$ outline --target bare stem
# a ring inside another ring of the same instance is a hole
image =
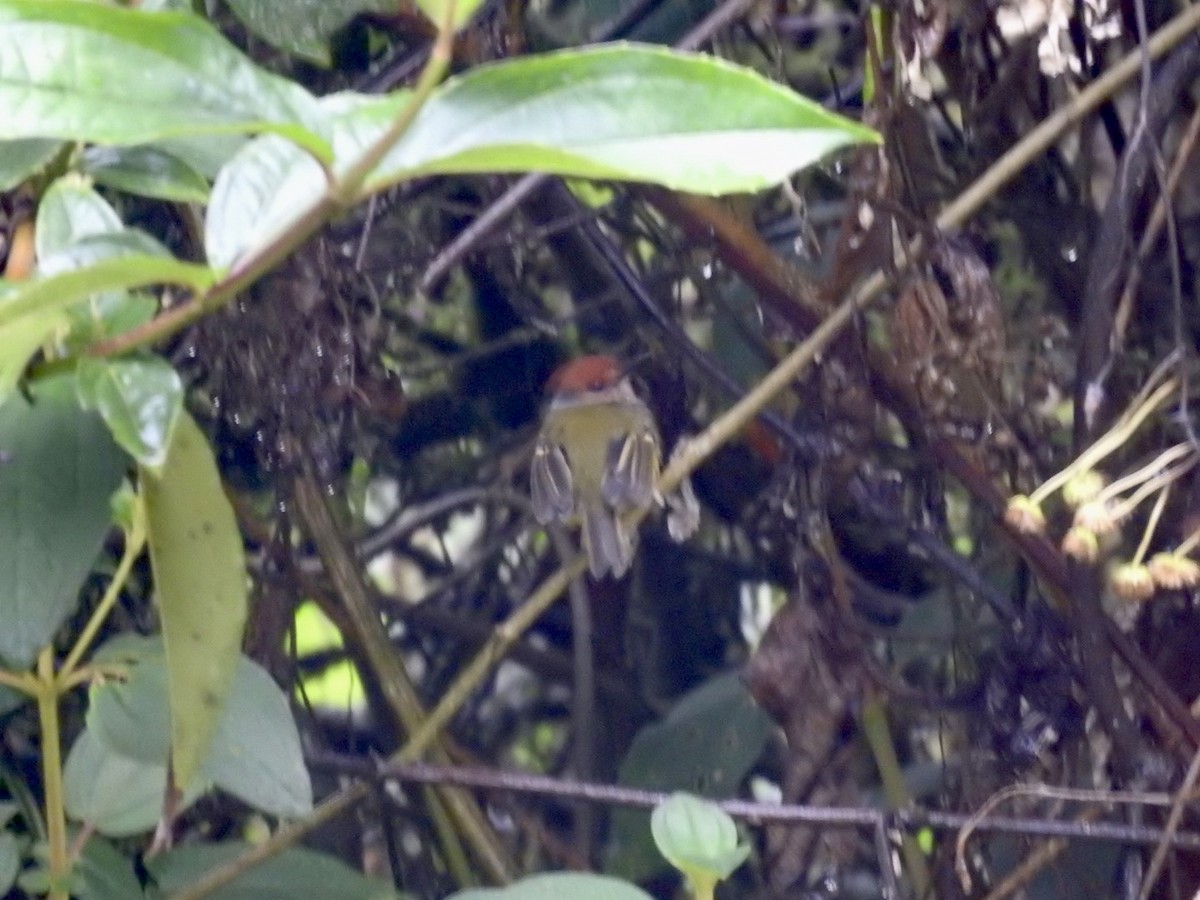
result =
[[[70,863],[69,859],[62,774],[61,739],[58,704],[59,689],[54,669],[54,656],[52,647],[47,647],[39,654],[37,666],[38,689],[36,695],[41,735],[43,775],[50,875],[49,900],[68,900],[69,893],[67,887]]]

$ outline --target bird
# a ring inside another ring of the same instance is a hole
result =
[[[533,450],[530,477],[532,508],[540,524],[579,522],[591,578],[621,577],[630,569],[637,541],[622,519],[628,512],[647,509],[656,498],[656,485],[662,462],[662,442],[651,410],[635,391],[628,376],[617,359],[607,355],[586,355],[567,362],[552,375],[547,385],[552,396]]]

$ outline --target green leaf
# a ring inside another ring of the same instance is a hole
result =
[[[164,755],[158,763],[136,760],[117,752],[90,730],[86,729],[80,733],[68,754],[64,767],[64,802],[67,814],[73,820],[94,826],[100,833],[112,837],[125,837],[143,833],[154,828],[160,817],[167,784],[167,768]],[[181,809],[187,808],[202,791],[192,787],[182,802]]]
[[[150,320],[158,308],[158,301],[152,296],[120,290],[113,290],[91,294],[83,301],[73,304],[67,311],[68,327],[61,330],[55,348],[62,354],[79,351],[93,342],[119,334]],[[101,260],[144,254],[171,259],[169,251],[148,235],[136,230],[128,229],[122,231],[86,236],[44,257],[37,268],[41,276],[49,276],[88,267]]]
[[[115,210],[80,175],[72,174],[59,179],[47,190],[39,207],[35,233],[39,275],[44,277],[84,268],[100,260],[140,254],[157,255],[168,259],[172,255],[158,242],[142,232],[125,228]],[[121,333],[152,318],[158,304],[151,298],[119,290],[90,293],[86,303],[75,304],[69,311],[68,327],[58,329],[56,349],[61,353],[76,352],[94,341]]]
[[[206,290],[215,280],[215,273],[206,266],[145,254],[131,254],[123,257],[102,259],[87,267],[22,282],[0,295],[0,329],[30,314],[64,310],[90,296],[101,291],[135,288],[158,284],[180,284],[198,291]]]
[[[209,191],[208,183],[203,175],[185,161],[161,148],[151,145],[132,147],[112,147],[92,146],[84,151],[80,164],[81,171],[99,184],[131,194],[176,202],[193,203],[207,203]]]
[[[241,656],[210,747],[201,766],[198,780],[188,791],[215,786],[233,794],[260,811],[283,817],[297,817],[312,810],[312,785],[303,758],[299,735],[283,692],[260,666]],[[170,744],[166,670],[163,647],[159,638],[124,637],[107,643],[97,654],[96,661],[131,664],[128,678],[110,680],[91,688],[87,722],[90,732],[111,751],[138,763],[165,766]]]
[[[11,831],[5,830],[0,832],[0,894],[7,894],[16,881],[20,866],[20,848],[17,836]]]
[[[184,136],[157,141],[152,145],[178,158],[201,175],[211,183],[221,169],[249,139],[245,134],[209,134]]]
[[[33,384],[34,405],[16,395],[0,406],[0,533],[0,622],[0,656],[14,668],[28,668],[75,606],[80,586],[92,566],[110,526],[109,498],[123,478],[126,461],[99,416],[79,409],[73,377],[59,376]]]
[[[45,256],[39,261],[38,274],[45,276],[54,275],[87,267],[99,261],[134,256],[152,256],[169,260],[173,259],[171,252],[150,235],[135,229],[123,229],[115,232],[85,235]]]
[[[191,417],[184,412],[176,427],[161,477],[141,468],[141,482],[147,507],[149,545],[169,671],[172,770],[178,785],[190,784],[208,750],[235,674],[247,608],[247,590],[244,550],[233,512],[225,495],[209,443]]]
[[[611,877],[581,872],[561,872],[533,875],[502,888],[470,889],[453,894],[448,900],[569,900],[647,900],[651,897],[635,885]]]
[[[204,776],[216,786],[236,796],[256,809],[272,815],[288,818],[303,816],[311,811],[313,802],[311,780],[304,762],[299,735],[285,695],[264,669],[245,657],[240,656],[233,686],[223,710],[211,750],[203,765]]]
[[[56,180],[46,191],[39,205],[35,225],[35,249],[39,263],[47,257],[84,238],[119,233],[125,228],[115,209],[78,174],[70,174]]]
[[[444,83],[422,108],[412,126],[368,181],[372,189],[421,174],[444,173],[543,171],[566,176],[652,182],[681,190],[710,194],[756,190],[773,185],[842,146],[880,140],[875,131],[836,114],[746,68],[708,56],[639,45],[608,45],[580,51],[566,51],[481,66]]]
[[[299,212],[319,197],[326,184],[324,173],[314,159],[292,143],[272,135],[267,135],[248,142],[216,177],[206,219],[205,240],[207,260],[215,268],[228,268],[247,250],[268,241],[291,222]]]
[[[122,635],[105,644],[95,655],[95,663],[122,663],[129,666],[127,677],[95,682],[90,689],[86,723],[89,733],[111,751],[135,762],[162,766],[165,771],[170,751],[170,719],[165,652],[160,638],[135,635]]]
[[[619,769],[618,782],[624,785],[654,790],[690,792],[715,796],[731,796],[760,755],[774,723],[756,706],[736,672],[710,680],[681,699],[662,722],[647,726],[637,735]],[[664,869],[662,858],[654,847],[648,814],[641,810],[621,809],[614,811],[612,827],[612,854],[605,870],[637,882]]]
[[[144,892],[134,870],[131,857],[119,851],[111,842],[92,835],[87,842],[75,866],[82,879],[77,896],[82,900],[133,900],[144,897]]]
[[[0,144],[0,191],[9,191],[39,172],[53,159],[63,145],[58,140],[31,138],[7,141]]]
[[[209,133],[271,131],[290,138],[324,159],[330,153],[314,98],[294,83],[258,68],[201,18],[187,13],[142,11],[80,0],[0,0],[0,110],[0,139],[37,137],[122,145],[141,144],[172,136]]]
[[[214,267],[230,267],[244,252],[264,244],[288,226],[300,212],[318,200],[327,187],[327,176],[311,157],[292,144],[271,134],[248,141],[217,175],[205,222],[206,255]],[[332,131],[336,171],[344,172],[386,128],[409,98],[407,91],[380,97],[341,92],[322,98],[320,104]]]
[[[655,808],[651,817],[651,828],[656,845],[668,861],[692,882],[696,896],[710,896],[715,883],[725,879],[744,862],[750,851],[749,845],[739,843],[737,829],[731,817],[716,804],[687,793],[676,793]]]
[[[228,6],[250,31],[273,46],[324,66],[330,66],[329,38],[361,12],[395,13],[395,0],[228,0]]]
[[[110,360],[88,357],[80,361],[77,370],[78,396],[85,407],[98,410],[118,443],[141,465],[158,470],[166,460],[168,446],[182,407],[183,387],[180,377],[171,365],[159,357],[134,357]]]
[[[18,887],[28,895],[42,896],[49,892],[51,883],[48,864],[42,863],[33,867],[25,869],[18,877]]]
[[[7,402],[8,397],[15,389],[30,359],[55,334],[68,331],[71,320],[63,311],[35,311],[15,321],[0,326],[0,408]],[[0,306],[6,294],[0,291]]]
[[[334,858],[311,850],[294,848],[284,851],[250,870],[228,885],[206,895],[213,900],[327,900],[334,897],[344,900],[383,900],[397,896],[388,886],[365,877]],[[249,849],[248,845],[235,842],[216,844],[195,844],[178,847],[147,861],[147,868],[161,890],[169,895],[182,890],[208,872],[237,858]]]

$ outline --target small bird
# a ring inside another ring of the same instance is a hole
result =
[[[592,578],[602,578],[607,572],[618,579],[628,571],[633,557],[636,535],[630,534],[620,519],[627,512],[648,507],[655,498],[655,485],[660,472],[662,452],[659,434],[651,411],[637,395],[617,360],[606,355],[591,355],[575,359],[558,369],[548,383],[553,396],[534,450],[531,472],[531,490],[534,515],[541,524],[578,518],[582,526],[582,539]]]

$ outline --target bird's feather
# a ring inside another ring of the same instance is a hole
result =
[[[574,513],[574,490],[571,471],[562,448],[558,445],[543,439],[538,441],[534,451],[530,477],[532,506],[536,519],[543,524],[556,520],[565,520]]]
[[[632,540],[612,510],[605,507],[591,507],[583,510],[583,525],[582,530],[583,544],[592,577],[598,579],[608,572],[615,578],[620,578],[629,570],[633,556]]]
[[[606,503],[616,509],[621,510],[645,506],[650,502],[660,467],[660,455],[658,443],[654,434],[648,431],[637,431],[613,442],[609,448],[610,462],[601,484],[602,496]]]

